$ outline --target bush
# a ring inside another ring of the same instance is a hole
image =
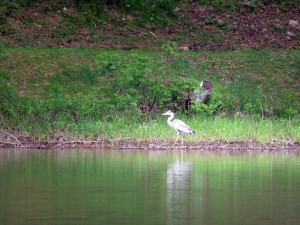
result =
[[[88,9],[88,8],[98,16],[103,14],[104,8],[104,4],[110,6],[112,5],[118,8],[118,9],[134,15],[138,18],[135,22],[139,25],[144,25],[144,22],[152,22],[163,23],[170,17],[175,17],[173,10],[177,5],[179,1],[177,0],[154,0],[156,1],[148,0],[141,1],[139,0],[109,0],[105,1],[99,0],[75,0],[75,4],[77,8],[82,9]]]

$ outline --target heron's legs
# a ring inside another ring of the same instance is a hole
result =
[[[177,133],[177,135],[176,139],[173,144],[173,146],[176,144],[179,136],[179,133]]]
[[[182,147],[183,145],[183,137],[184,136],[180,135],[180,133],[177,133],[177,136],[175,141],[174,142],[173,146],[176,144],[179,137],[180,136],[182,140]]]
[[[184,136],[180,135],[182,140],[182,147],[183,145],[183,137]]]

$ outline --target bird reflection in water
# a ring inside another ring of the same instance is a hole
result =
[[[191,177],[192,163],[188,161],[181,161],[177,160],[176,162],[169,165],[167,171],[167,202],[168,224],[185,224],[186,220],[189,216],[189,211],[188,213],[189,208],[190,196],[189,192]]]

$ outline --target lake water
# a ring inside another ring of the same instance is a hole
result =
[[[300,224],[300,155],[296,153],[235,153],[223,152],[219,153],[190,151],[169,151],[73,150],[0,150],[0,225],[85,225],[115,225],[120,224],[127,225],[183,225],[187,224],[208,225],[228,224],[235,225],[253,224],[258,225],[291,225]]]

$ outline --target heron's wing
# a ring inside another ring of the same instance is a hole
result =
[[[174,130],[175,128],[178,132],[189,133],[194,133],[194,131],[186,124],[182,121],[177,119],[175,119],[171,122],[173,122]]]

